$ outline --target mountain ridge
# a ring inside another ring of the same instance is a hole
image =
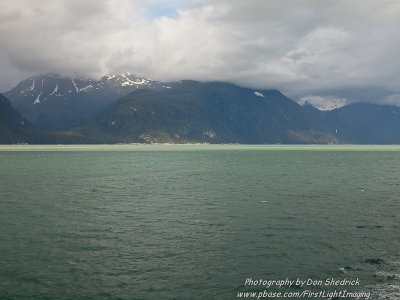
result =
[[[190,80],[169,83],[157,81],[153,81],[126,73],[118,75],[108,75],[99,80],[66,78],[53,74],[39,75],[22,81],[7,93],[12,99],[12,103],[3,96],[1,102],[2,131],[0,135],[0,143],[77,143],[200,143],[287,144],[344,143],[369,144],[400,144],[400,108],[395,106],[360,103],[351,104],[331,110],[320,110],[307,102],[302,106],[275,89],[264,90],[247,88],[224,82],[202,82]]]
[[[328,132],[333,133],[344,143],[369,144],[400,144],[400,107],[389,105],[380,105],[368,103],[354,103],[329,111],[322,111],[306,106],[305,108],[315,117],[325,124],[328,129]]]
[[[32,128],[30,124],[22,117],[20,113],[13,108],[10,101],[2,94],[0,94],[0,144],[19,143],[26,143],[29,139],[31,132]]]
[[[13,106],[28,120],[33,124],[40,128],[47,129],[61,129],[65,130],[86,122],[104,109],[107,105],[125,95],[137,89],[146,88],[154,88],[164,86],[158,81],[153,81],[128,73],[104,76],[99,80],[63,77],[56,74],[51,74],[38,75],[22,81],[15,87],[4,94],[11,101]]]
[[[125,142],[187,142],[194,141],[212,143],[289,143],[304,142],[308,143],[335,142],[335,138],[317,129],[321,124],[310,116],[302,107],[276,90],[256,90],[243,88],[230,83],[212,82],[200,82],[186,80],[169,90],[142,90],[131,93],[115,102],[110,109],[97,119],[90,122],[86,125],[76,129],[80,134],[92,136],[99,136],[98,132],[104,132],[108,137],[101,142],[115,142],[119,139]]]

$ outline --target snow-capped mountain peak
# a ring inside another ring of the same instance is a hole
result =
[[[55,74],[48,74],[35,76],[22,81],[14,88],[4,95],[11,100],[13,106],[18,110],[29,120],[33,123],[41,125],[42,119],[45,124],[42,126],[46,128],[49,122],[46,118],[52,119],[52,123],[73,124],[76,119],[86,119],[87,117],[100,111],[108,104],[138,89],[149,88],[162,88],[162,83],[128,73],[122,74],[111,74],[98,79],[91,79],[63,77]]]
[[[99,80],[89,79],[61,77],[55,74],[48,74],[32,77],[19,83],[16,87],[6,93],[10,100],[15,103],[21,102],[35,104],[42,104],[50,99],[65,98],[73,98],[79,94],[89,94],[108,93],[117,94],[121,96],[125,95],[134,90],[140,88],[151,88],[159,85],[159,82],[150,80],[127,73],[122,74],[111,74],[103,77]],[[113,93],[111,90],[115,90]]]

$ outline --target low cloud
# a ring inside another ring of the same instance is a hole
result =
[[[28,74],[53,72],[69,76],[98,77],[108,73],[130,72],[160,80],[177,80],[184,79],[228,81],[257,89],[276,88],[298,101],[310,96],[323,102],[335,99],[346,99],[346,103],[358,101],[381,102],[388,99],[395,104],[400,101],[397,96],[400,92],[400,68],[397,63],[400,41],[397,37],[400,26],[400,5],[398,1],[348,0],[284,0],[274,1],[252,0],[175,1],[101,0],[44,0],[40,1],[14,0],[0,3],[0,35],[2,42],[0,48],[0,89],[5,91]],[[168,7],[164,17],[162,7]],[[176,8],[176,13],[171,13],[171,7]]]

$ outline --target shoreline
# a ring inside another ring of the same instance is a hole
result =
[[[3,151],[157,151],[210,150],[286,150],[309,151],[400,151],[400,145],[368,145],[346,144],[203,144],[199,143],[193,144],[180,144],[158,143],[149,144],[143,143],[132,143],[130,144],[26,144],[4,145],[0,145],[0,152]]]

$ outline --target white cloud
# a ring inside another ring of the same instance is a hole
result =
[[[399,34],[400,22],[400,3],[395,0],[383,0],[378,2],[373,0],[279,0],[274,1],[254,0],[206,0],[202,1],[164,0],[141,1],[137,0],[43,0],[39,1],[23,0],[13,0],[0,3],[0,63],[2,70],[0,77],[0,89],[10,88],[11,82],[22,79],[27,74],[53,72],[69,75],[92,76],[128,71],[153,78],[164,80],[194,79],[199,80],[224,80],[259,89],[277,88],[295,99],[312,96],[329,101],[330,97],[352,101],[380,101],[391,95],[400,93],[400,68],[397,63],[400,46]],[[171,7],[177,7],[176,14],[171,15]]]
[[[393,105],[400,106],[400,93],[394,93],[396,94],[391,94],[384,97],[379,100],[379,104],[380,103],[388,105]]]

